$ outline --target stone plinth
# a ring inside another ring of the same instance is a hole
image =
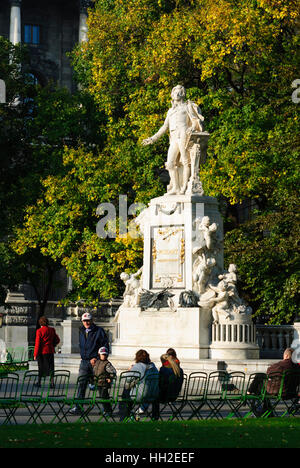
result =
[[[71,318],[65,320],[62,322],[63,332],[63,340],[62,353],[68,354],[75,353],[79,353],[79,328],[82,324],[79,318]]]
[[[117,340],[112,343],[112,354],[126,357],[133,358],[138,349],[145,349],[150,353],[151,357],[158,358],[162,354],[170,347],[174,347],[180,357],[187,359],[204,359],[209,357],[211,314],[204,311],[197,307],[187,308],[180,307],[173,311],[168,308],[142,310],[138,307],[132,308],[121,307],[119,311],[117,334]]]
[[[214,198],[195,194],[187,195],[171,195],[166,195],[151,200],[148,208],[142,214],[140,221],[140,226],[144,236],[144,258],[142,287],[147,290],[157,291],[168,287],[178,296],[181,291],[188,290],[193,290],[193,267],[196,255],[196,250],[199,245],[199,233],[197,222],[205,216],[209,217],[210,222],[218,224],[218,233],[219,239],[223,240],[223,228],[222,219],[218,210],[218,201]],[[223,272],[223,248],[216,256],[216,274]]]
[[[19,292],[9,292],[6,298],[5,303],[3,322],[3,339],[5,342],[7,347],[11,347],[22,346],[26,347],[34,342],[33,329],[34,322],[33,315],[33,306],[31,302],[26,300],[23,293]]]
[[[225,320],[227,319],[220,320],[220,323],[214,323],[212,326],[212,343],[210,347],[210,357],[213,359],[259,359],[259,348],[256,342],[256,329],[250,317],[246,315],[241,315],[234,318],[234,320]]]

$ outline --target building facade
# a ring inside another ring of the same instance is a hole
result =
[[[0,0],[0,35],[10,40],[13,44],[22,43],[27,45],[30,53],[31,73],[37,82],[43,85],[52,82],[73,92],[75,87],[70,60],[67,55],[77,43],[86,40],[87,32],[86,24],[87,8],[92,5],[92,1],[84,0]]]

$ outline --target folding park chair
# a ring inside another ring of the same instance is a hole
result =
[[[17,367],[16,363],[14,359],[14,348],[8,347],[6,350],[7,354],[6,355],[6,361],[3,366],[6,371],[14,372],[17,371]]]
[[[188,378],[187,374],[183,373],[183,381],[182,386],[180,392],[178,396],[174,402],[170,402],[168,403],[172,412],[172,419],[184,420],[181,413],[184,407],[185,401],[186,392],[187,388]]]
[[[19,396],[18,392],[19,388],[19,375],[15,373],[9,373],[5,375],[0,375],[0,413],[2,409],[4,414],[4,419],[1,424],[13,423],[17,424],[15,417],[15,413],[19,405]],[[1,412],[0,415],[1,418]]]
[[[7,360],[10,364],[10,365],[9,369],[13,372],[24,369],[25,366],[25,369],[28,365],[28,361],[26,359],[25,352],[25,348],[23,347],[17,347],[13,348],[7,348]]]
[[[64,404],[66,408],[60,418],[60,419],[68,422],[68,417],[72,417],[70,411],[70,407],[78,407],[80,414],[75,414],[78,419],[74,422],[90,422],[89,415],[92,410],[94,406],[97,388],[96,385],[91,386],[87,384],[94,382],[94,375],[81,375],[83,376],[78,376],[74,390],[73,397],[65,399]],[[78,396],[78,392],[82,385],[86,387],[85,393],[83,397]]]
[[[136,409],[134,416],[136,421],[138,421],[142,418],[144,420],[147,418],[153,419],[157,419],[155,411],[157,407],[158,400],[159,394],[159,376],[158,372],[152,372],[147,375],[144,379],[140,381],[139,386],[137,390],[136,397],[133,405],[132,410]],[[139,390],[142,389],[142,391]]]
[[[115,417],[113,413],[117,403],[116,404],[117,381],[117,377],[115,376],[111,378],[110,388],[109,386],[108,390],[108,398],[101,397],[99,394],[98,379],[95,379],[95,385],[97,389],[94,403],[96,408],[98,408],[100,416],[98,422],[111,420],[115,422]],[[107,407],[110,407],[109,411],[106,410]]]
[[[140,372],[134,371],[125,371],[120,374],[118,382],[116,386],[115,399],[115,405],[119,405],[119,413],[120,421],[125,421],[125,422],[134,418],[133,413],[133,409],[135,405],[140,380],[141,376]]]
[[[13,358],[14,352],[13,348],[9,347],[7,348],[6,349],[6,361],[7,363],[11,363],[13,362]]]
[[[10,362],[3,362],[5,363],[0,363],[0,376],[2,376],[6,375],[12,370],[12,366]]]
[[[263,403],[264,396],[267,377],[266,373],[252,373],[249,377],[244,393],[242,397],[243,405],[248,407],[249,409],[244,416],[244,419],[252,415],[257,416],[255,417],[260,417],[262,413]]]
[[[171,414],[167,420],[175,420],[173,419],[181,420],[183,419],[181,415],[182,408],[184,407],[185,401],[185,394],[187,386],[188,379],[186,374],[183,374],[183,380],[182,384],[181,389],[178,395],[172,395],[172,392],[174,392],[174,386],[173,384],[175,377],[171,376],[169,380],[167,389],[165,394],[168,396],[167,400],[158,402],[158,419],[164,420],[164,411],[169,408]]]
[[[266,418],[271,415],[278,416],[276,412],[276,408],[282,399],[282,394],[283,394],[285,374],[280,372],[274,372],[267,375],[265,390],[263,397],[263,407],[262,418]]]
[[[225,388],[225,393],[224,398],[226,403],[232,411],[227,415],[227,419],[233,416],[242,417],[239,411],[244,403],[243,399],[245,382],[245,372],[236,371],[228,374],[226,383]]]
[[[48,387],[47,396],[46,394],[45,404],[48,405],[54,414],[54,415],[50,423],[53,423],[57,418],[59,423],[66,419],[63,410],[65,406],[67,398],[69,386],[70,376],[70,371],[64,370],[55,370],[53,374],[50,379],[50,384]]]
[[[29,362],[34,360],[34,346],[29,346],[26,350],[25,348],[25,352],[24,359],[25,361]]]
[[[292,369],[285,371],[284,376],[284,387],[282,395],[282,401],[285,407],[286,407],[286,411],[281,415],[282,417],[286,415],[293,416],[297,414],[300,409],[300,368],[298,369]]]
[[[181,409],[181,416],[186,405],[191,411],[191,413],[187,419],[190,420],[197,416],[197,419],[202,419],[200,411],[203,407],[205,403],[206,390],[208,374],[204,372],[194,372],[189,375],[186,387],[185,395],[183,401]]]
[[[218,419],[223,419],[221,411],[225,403],[226,387],[227,389],[229,374],[225,371],[214,371],[209,374],[207,381],[206,391],[204,399],[205,399],[205,404],[209,407],[209,412],[206,418],[215,417]]]
[[[23,363],[25,360],[25,348],[23,347],[15,347],[17,348],[13,348],[13,362],[18,363]]]
[[[39,379],[39,375],[38,371],[30,370],[31,371],[26,371],[23,377],[20,393],[20,403],[24,405],[28,411],[29,417],[25,424],[29,424],[30,422],[37,423],[38,419],[42,424],[43,422],[41,415],[43,411],[46,406],[46,397],[48,388],[46,385],[46,379],[47,378],[43,377],[40,385],[38,383]],[[48,384],[50,386],[50,378]]]

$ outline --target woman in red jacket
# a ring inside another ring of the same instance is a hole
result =
[[[39,320],[39,324],[41,328],[37,329],[36,336],[34,354],[34,359],[38,361],[39,378],[38,385],[42,384],[41,383],[42,376],[48,376],[54,373],[54,359],[55,347],[60,341],[60,340],[56,333],[54,328],[49,327],[49,323],[46,317],[42,316]]]

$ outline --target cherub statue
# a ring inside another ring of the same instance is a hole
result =
[[[193,250],[193,254],[203,255],[203,252],[206,256],[208,252],[216,255],[220,248],[220,243],[217,237],[218,225],[215,223],[210,224],[210,219],[208,216],[204,216],[201,220],[198,218],[195,220],[196,224],[196,233],[199,240],[199,244]]]
[[[243,305],[243,301],[240,297],[237,288],[237,266],[234,264],[230,264],[226,273],[226,271],[221,275],[218,276],[219,279],[224,281],[227,285],[228,287],[228,291],[232,304],[238,307]]]
[[[215,324],[219,324],[220,316],[225,316],[225,319],[229,319],[231,316],[230,312],[228,288],[226,283],[224,281],[220,281],[217,286],[209,285],[210,289],[217,293],[217,296],[213,299],[215,304],[212,309],[212,313]]]
[[[143,266],[137,272],[133,274],[129,274],[122,272],[120,276],[121,280],[125,283],[125,290],[123,294],[124,301],[123,304],[124,307],[135,307],[139,306],[139,302],[140,296],[142,290],[140,285],[141,283],[141,277],[139,280],[138,278],[142,273]]]
[[[206,258],[204,254],[200,255],[202,256],[198,256],[194,263],[193,268],[193,288],[198,294],[202,294],[205,292],[207,283],[209,279],[213,269],[216,264],[215,258]]]

